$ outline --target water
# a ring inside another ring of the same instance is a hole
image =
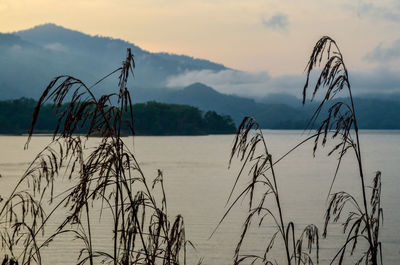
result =
[[[233,139],[232,135],[211,136],[163,137],[135,137],[134,142],[134,151],[146,175],[152,179],[157,176],[157,169],[161,169],[164,173],[169,213],[172,218],[179,213],[185,217],[186,235],[196,246],[197,251],[189,251],[192,263],[203,257],[203,264],[213,264],[218,265],[231,264],[234,250],[240,235],[247,205],[247,200],[240,203],[222,224],[211,239],[208,239],[226,210],[225,204],[237,173],[239,164],[235,163],[229,171],[227,167]],[[308,143],[295,151],[276,166],[277,177],[285,220],[290,220],[295,223],[296,231],[300,232],[308,223],[315,223],[322,230],[327,195],[336,164],[336,157],[326,157],[328,149],[319,150],[314,159],[312,155],[312,143]],[[400,259],[400,193],[398,189],[400,185],[400,131],[362,131],[361,139],[364,168],[368,184],[377,170],[382,171],[383,191],[384,224],[381,231],[385,264],[397,264]],[[5,197],[34,157],[49,140],[49,137],[34,137],[28,151],[23,150],[26,138],[21,136],[0,136],[0,194]],[[305,137],[300,131],[265,131],[265,135],[270,151],[276,159]],[[57,241],[44,254],[45,264],[75,264],[76,260],[73,255],[79,247],[78,243],[69,238]],[[333,190],[343,189],[357,195],[359,184],[355,162],[350,153],[344,161]],[[245,250],[254,253],[265,247],[274,229],[270,220],[260,227],[250,230],[248,239],[245,243]],[[321,264],[328,264],[338,246],[344,239],[339,225],[333,225],[328,232],[328,239],[320,239],[321,249]],[[103,231],[111,231],[111,220],[104,220],[96,229],[94,245],[105,250],[112,244],[111,234]],[[244,188],[246,181],[242,181],[239,185]],[[132,138],[126,138],[126,142],[132,142]],[[59,219],[64,217],[61,213]]]

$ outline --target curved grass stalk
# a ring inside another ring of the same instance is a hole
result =
[[[325,36],[316,43],[306,68],[307,76],[303,91],[303,104],[305,103],[312,72],[322,64],[322,68],[316,81],[312,94],[311,100],[313,100],[320,89],[326,88],[323,98],[310,120],[312,124],[316,123],[326,107],[327,109],[327,117],[320,122],[317,132],[323,135],[321,146],[325,146],[329,134],[332,134],[332,138],[334,139],[340,136],[340,142],[329,152],[329,156],[336,151],[339,151],[339,158],[335,173],[329,191],[329,196],[338,173],[341,162],[348,150],[352,150],[356,158],[359,173],[360,183],[360,188],[362,195],[362,207],[358,204],[353,196],[347,193],[339,192],[333,194],[326,212],[324,235],[327,236],[327,227],[329,223],[331,215],[335,216],[334,222],[338,220],[345,206],[349,201],[356,206],[357,214],[351,211],[344,225],[344,232],[352,223],[352,227],[348,232],[347,240],[343,248],[339,251],[340,255],[339,264],[343,263],[345,251],[350,239],[354,243],[350,254],[353,254],[357,244],[357,238],[365,233],[369,246],[365,256],[365,263],[378,265],[378,255],[380,243],[378,238],[382,208],[380,208],[380,193],[375,190],[380,185],[381,177],[380,173],[375,176],[370,205],[372,209],[371,214],[368,204],[364,172],[363,168],[361,146],[355,107],[348,72],[341,52],[335,41],[329,37]],[[336,95],[346,90],[348,94],[348,101],[332,102]],[[319,135],[314,142],[314,155],[319,145]],[[355,138],[354,140],[351,132],[354,132]],[[358,261],[361,262],[364,256]],[[366,227],[361,229],[361,225]]]
[[[245,117],[238,129],[232,149],[229,164],[231,164],[234,157],[238,157],[242,164],[229,196],[230,200],[235,190],[238,182],[246,168],[250,167],[249,174],[250,182],[229,205],[227,210],[218,225],[217,228],[223,221],[240,199],[248,195],[249,202],[248,213],[239,241],[237,244],[234,256],[234,264],[239,264],[251,259],[252,263],[259,262],[263,264],[274,264],[273,257],[269,257],[269,253],[274,246],[274,243],[278,237],[282,240],[284,245],[283,254],[286,264],[312,264],[312,259],[310,255],[303,251],[303,242],[307,240],[309,252],[316,247],[316,252],[317,264],[319,260],[318,255],[319,249],[318,230],[315,225],[308,225],[298,239],[295,235],[293,222],[286,222],[283,213],[280,198],[276,174],[274,168],[274,163],[259,125],[252,117]],[[271,217],[277,230],[272,236],[262,256],[251,254],[241,254],[242,245],[253,220],[256,216],[260,218],[259,225],[263,224],[267,217]],[[256,186],[262,190],[260,199],[255,204],[256,196]],[[265,206],[269,200],[273,200],[273,208]]]
[[[58,122],[53,135],[53,142],[38,154],[0,210],[0,221],[8,227],[1,235],[4,245],[14,256],[6,262],[17,260],[24,264],[41,263],[40,251],[57,237],[64,234],[72,234],[84,244],[77,259],[78,264],[105,262],[116,264],[181,264],[181,258],[186,265],[186,247],[188,242],[185,237],[183,217],[178,215],[171,223],[167,213],[166,198],[161,170],[151,190],[135,156],[121,138],[122,127],[126,125],[134,134],[132,103],[130,93],[127,87],[128,79],[135,65],[131,51],[128,49],[126,59],[121,67],[89,87],[82,81],[70,76],[60,76],[51,81],[43,93],[34,111],[32,123],[26,145],[27,149],[43,104],[52,103],[58,116]],[[98,251],[92,240],[91,220],[96,202],[101,202],[100,219],[104,210],[108,211],[113,218],[113,247],[110,252]],[[118,91],[98,97],[92,91],[97,85],[114,73],[119,73],[118,82]],[[55,232],[44,238],[43,244],[37,244],[38,235],[45,236],[44,231],[55,212],[63,212],[66,217],[58,226]],[[54,195],[54,180],[61,176],[66,176],[73,183],[73,187]],[[86,149],[78,136],[83,133],[86,138],[93,136],[101,136],[99,144],[91,150]],[[48,198],[50,205],[55,198],[57,202],[48,215],[41,207],[44,198]],[[160,205],[153,194],[155,186],[160,186],[162,192]],[[24,241],[24,249],[20,255],[13,253],[14,246]],[[27,192],[22,191],[22,184],[31,184]],[[125,122],[123,115],[128,113],[129,119]],[[11,235],[7,229],[11,229]]]

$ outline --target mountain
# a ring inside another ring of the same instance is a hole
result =
[[[220,93],[210,87],[200,83],[196,83],[179,90],[173,90],[168,93],[161,93],[153,99],[157,101],[176,104],[181,104],[184,102],[189,105],[197,107],[203,110],[213,110],[219,113],[231,116],[237,125],[238,125],[245,116],[254,116],[264,128],[278,128],[282,127],[290,129],[299,126],[304,126],[306,117],[304,111],[279,103],[275,104],[275,103],[266,104],[257,102],[252,99],[245,98],[233,95],[228,95]]]
[[[181,90],[164,91],[154,95],[153,100],[170,103],[179,104],[184,103],[196,107],[204,111],[213,110],[221,114],[230,115],[238,126],[245,116],[252,116],[258,121],[262,128],[275,129],[304,129],[319,103],[318,101],[310,102],[303,106],[300,99],[289,97],[291,96],[277,95],[276,102],[270,99],[263,102],[258,102],[254,100],[233,95],[228,95],[220,93],[210,87],[200,83],[195,83]],[[400,129],[400,102],[391,100],[384,100],[358,97],[354,99],[355,103],[359,126],[362,129]],[[339,101],[345,101],[348,99],[342,98],[338,98],[331,103],[333,104]],[[278,99],[283,99],[289,98],[290,105]],[[321,114],[321,118],[325,117],[326,107]]]
[[[165,83],[168,77],[195,70],[205,70],[218,71],[227,69],[223,65],[187,56],[162,53],[151,53],[131,43],[119,39],[97,36],[92,36],[52,24],[45,24],[26,30],[0,35],[0,44],[2,48],[0,52],[0,100],[24,97],[37,99],[48,83],[56,76],[63,74],[71,75],[80,79],[86,83],[91,84],[118,67],[124,57],[127,48],[131,48],[135,57],[136,68],[134,72],[135,77],[132,83],[133,91],[133,99],[135,103],[151,101],[179,104],[186,104],[197,107],[204,111],[212,110],[224,114],[231,115],[237,125],[245,115],[257,115],[266,126],[273,127],[277,126],[265,112],[273,112],[276,119],[281,118],[283,112],[292,113],[294,118],[298,116],[297,110],[291,107],[287,108],[281,104],[268,104],[267,109],[265,104],[256,103],[253,99],[243,98],[238,96],[221,94],[212,88],[199,83],[194,84],[180,90],[167,88]],[[96,88],[95,93],[101,94],[112,86],[116,86],[116,78],[110,78],[101,86]]]
[[[381,93],[382,94],[374,93],[368,93],[361,95],[358,96],[359,98],[373,100],[375,99],[387,101],[391,101],[400,102],[400,92],[395,92],[391,93],[387,93],[389,94]]]
[[[173,103],[178,104],[184,102],[187,104],[197,107],[204,110],[214,110],[219,113],[228,114],[235,118],[234,119],[236,123],[240,122],[238,117],[242,117],[245,115],[252,115],[252,108],[257,105],[254,100],[240,97],[233,95],[228,95],[220,93],[210,87],[200,83],[196,83],[179,90],[172,91],[162,97],[155,99],[164,102]]]
[[[92,83],[119,67],[125,56],[127,48],[131,48],[134,54],[136,64],[134,86],[149,89],[164,87],[167,78],[172,75],[177,75],[186,71],[205,70],[219,71],[227,68],[222,65],[205,60],[192,58],[188,56],[163,53],[151,53],[131,43],[119,39],[97,36],[92,36],[52,24],[44,24],[30,29],[7,34],[0,34],[0,100],[23,97],[37,98],[48,83],[56,76],[63,74],[73,75],[88,84]],[[114,80],[107,82],[97,90],[100,95],[102,89],[106,89],[115,84]]]
[[[38,99],[46,85],[57,75],[68,74],[80,79],[89,85],[119,67],[125,56],[126,48],[131,48],[135,57],[136,68],[134,72],[134,79],[128,84],[133,90],[132,94],[134,103],[154,101],[176,104],[184,104],[193,106],[205,111],[215,111],[221,114],[230,115],[238,126],[242,119],[246,115],[254,116],[263,128],[280,129],[303,129],[317,103],[309,104],[302,108],[300,99],[288,94],[270,94],[263,98],[252,99],[220,93],[210,87],[200,83],[196,83],[181,89],[167,88],[166,84],[169,77],[183,74],[189,71],[200,70],[216,71],[227,70],[226,66],[201,59],[196,59],[189,56],[161,53],[152,53],[124,40],[98,36],[92,36],[52,24],[44,24],[30,29],[7,34],[0,34],[0,100],[13,99],[24,97]],[[360,128],[376,129],[383,128],[400,129],[400,98],[399,94],[385,95],[377,95],[368,94],[356,99]],[[94,93],[100,95],[117,85],[117,74],[114,78],[107,79],[101,86],[96,87]]]

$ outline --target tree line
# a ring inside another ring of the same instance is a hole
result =
[[[235,133],[236,127],[230,116],[226,115],[220,115],[213,111],[203,112],[197,108],[186,105],[168,104],[151,101],[152,102],[134,104],[133,108],[135,129],[135,135],[193,135],[216,134],[228,134]],[[16,100],[0,101],[0,134],[23,134],[27,133],[32,119],[32,113],[37,103],[34,99],[21,98]],[[57,119],[55,111],[51,105],[44,105],[41,110],[39,119],[36,128],[36,133],[50,133],[55,127],[57,123]],[[130,115],[125,115],[123,119],[129,119]],[[128,133],[128,128],[123,128],[124,132]]]

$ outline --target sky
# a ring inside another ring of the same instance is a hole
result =
[[[262,79],[301,75],[314,44],[321,36],[328,35],[335,39],[339,45],[344,56],[347,68],[359,75],[369,76],[368,73],[379,72],[396,76],[400,70],[400,1],[396,0],[259,0],[63,0],[0,0],[0,32],[11,32],[50,22],[89,34],[107,36],[124,39],[152,52],[160,51],[188,55],[221,63],[230,68],[252,72]]]

